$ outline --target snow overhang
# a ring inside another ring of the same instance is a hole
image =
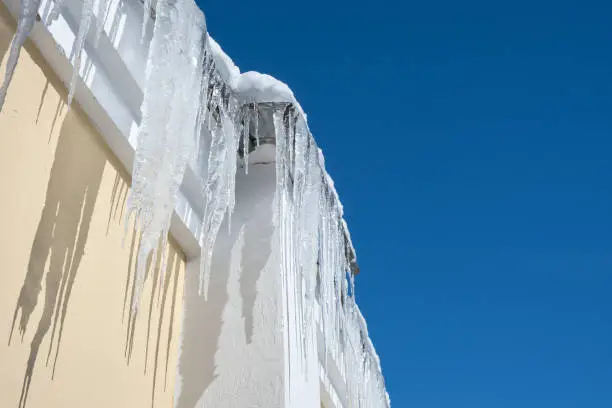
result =
[[[255,151],[258,145],[268,145],[275,144],[275,131],[265,131],[272,126],[272,111],[294,112],[302,118],[307,125],[307,116],[288,85],[270,75],[252,71],[241,73],[239,68],[214,39],[207,33],[206,47],[212,59],[209,85],[210,89],[223,83],[225,97],[234,99],[237,106],[241,108],[248,107],[257,111],[257,116],[260,120],[258,125],[251,128],[262,128],[262,137],[257,137],[253,134],[249,136],[250,144],[248,148],[249,153]],[[340,228],[344,235],[347,251],[347,257],[352,275],[358,275],[360,271],[357,261],[356,254],[346,221],[342,219]],[[332,179],[325,169],[323,155],[321,151],[321,168],[324,175],[324,184],[330,196],[334,197],[337,207],[342,212],[342,205]],[[150,20],[156,20],[155,3],[150,0],[138,0],[146,7],[150,7]],[[318,146],[312,134],[308,128],[309,137],[314,145]],[[245,154],[242,142],[239,147],[239,153],[241,157]],[[203,12],[204,29],[206,30],[206,20]]]
[[[213,60],[211,76],[215,79],[210,82],[210,88],[217,86],[219,82],[223,82],[224,95],[228,98],[232,98],[237,105],[241,108],[251,109],[257,112],[258,124],[249,128],[261,129],[260,135],[250,134],[248,152],[254,152],[259,144],[275,144],[275,134],[272,121],[273,112],[282,112],[284,116],[291,115],[300,116],[306,125],[312,145],[318,146],[307,124],[307,117],[288,85],[270,75],[252,71],[241,73],[239,69],[213,38],[209,34],[207,46]],[[359,274],[359,267],[357,263],[356,254],[346,222],[343,218],[340,227],[344,235],[347,251],[347,259],[349,263],[351,272],[355,275]],[[320,149],[320,164],[324,179],[324,185],[330,195],[336,201],[336,205],[342,213],[342,206],[332,178],[325,169],[323,155]],[[245,148],[241,142],[239,149],[240,157],[244,155]]]

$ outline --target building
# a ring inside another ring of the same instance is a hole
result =
[[[284,84],[256,73],[241,74],[207,34],[203,17],[190,0],[158,0],[156,12],[145,13],[139,0],[64,0],[60,9],[50,0],[4,0],[0,4],[0,47],[4,70],[16,47],[11,46],[19,22],[20,9],[37,11],[31,32],[21,51],[0,116],[0,152],[1,222],[5,229],[0,247],[5,270],[0,277],[0,378],[0,406],[5,407],[320,407],[389,407],[378,359],[359,310],[353,302],[351,282],[358,270],[340,204],[306,124],[301,108]],[[166,71],[151,69],[151,43],[172,37],[180,51],[159,47],[176,58],[165,61]],[[184,129],[197,123],[195,146],[170,138],[158,147],[156,135],[174,134],[158,124]],[[174,105],[153,93],[151,81],[177,71],[171,90]],[[202,84],[202,100],[185,106],[194,84]],[[182,167],[181,177],[166,177],[182,165],[184,149],[197,152]],[[199,57],[198,72],[175,64]],[[143,136],[142,117],[163,120],[150,122],[149,140]],[[176,15],[191,16],[184,30],[176,24]],[[198,48],[182,47],[176,38],[202,45]],[[146,242],[160,242],[157,250],[147,251]],[[167,157],[176,166],[164,173]],[[27,11],[19,26],[28,30]],[[241,127],[223,120],[239,118]],[[294,146],[306,146],[307,156]],[[173,194],[159,188],[179,188]],[[206,260],[206,248],[215,249]]]

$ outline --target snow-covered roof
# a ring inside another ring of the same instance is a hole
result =
[[[241,73],[240,69],[215,40],[208,34],[207,39],[207,47],[212,56],[214,63],[214,68],[218,75],[225,83],[237,99],[239,104],[258,103],[269,103],[290,104],[294,106],[305,122],[311,139],[316,144],[314,137],[308,128],[307,116],[289,86],[283,82],[270,75],[252,71]],[[334,199],[341,215],[343,214],[343,207],[335,187],[333,179],[325,169],[325,162],[323,153],[319,148],[319,162],[322,169],[327,190]],[[352,272],[358,275],[359,269],[355,251],[347,224],[343,218],[341,225],[349,253],[348,256]]]

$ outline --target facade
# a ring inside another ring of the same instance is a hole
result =
[[[279,133],[274,131],[280,110],[289,113],[287,100],[251,100],[247,105],[256,111],[258,134],[245,164],[245,143],[237,144],[239,168],[235,175],[235,205],[230,226],[227,216],[215,236],[206,293],[201,294],[202,246],[206,244],[206,193],[201,172],[211,165],[208,154],[200,154],[187,167],[176,196],[168,228],[154,255],[142,256],[145,230],[129,217],[134,168],[138,166],[142,101],[146,98],[147,60],[156,19],[154,12],[146,22],[142,42],[143,6],[138,0],[109,0],[103,13],[96,13],[84,42],[73,101],[68,103],[84,8],[93,1],[65,0],[57,19],[49,19],[54,3],[41,1],[38,18],[21,52],[0,116],[0,155],[1,221],[5,229],[0,246],[5,271],[0,276],[0,363],[0,407],[41,407],[315,407],[336,408],[389,407],[379,363],[358,308],[342,296],[342,306],[334,306],[336,322],[331,323],[324,295],[311,299],[312,308],[303,309],[307,283],[300,275],[286,273],[293,267],[283,245],[287,228],[279,218]],[[0,1],[0,51],[5,71],[21,7],[19,0]],[[231,62],[212,41],[215,64],[207,65],[222,81],[230,81]],[[351,244],[345,246],[351,274],[358,273]],[[317,274],[317,293],[326,291],[326,274]],[[350,240],[343,222],[338,235]],[[100,21],[104,27],[98,40],[95,32]],[[253,95],[252,87],[236,95]],[[205,153],[213,147],[197,145]],[[290,176],[297,183],[295,170]]]

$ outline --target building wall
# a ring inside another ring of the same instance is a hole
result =
[[[124,240],[124,211],[130,178],[76,104],[69,110],[65,105],[66,89],[49,69],[31,42],[23,50],[0,120],[0,348],[0,407],[172,407],[183,296],[184,256],[173,242],[165,250],[169,259],[163,286],[159,282],[159,262],[149,268],[144,292],[138,313],[131,313],[131,304],[138,237],[130,228]],[[0,56],[5,64],[16,23],[0,2]]]
[[[266,408],[282,407],[284,387],[283,363],[284,357],[281,318],[281,277],[278,238],[274,223],[275,165],[269,162],[269,158],[261,159],[254,153],[247,176],[242,168],[238,170],[236,180],[236,205],[230,230],[226,222],[222,224],[216,243],[213,257],[210,284],[207,297],[198,296],[198,263],[193,263],[195,270],[188,272],[185,298],[184,329],[179,362],[179,375],[176,408],[214,407],[221,408],[255,407]]]

